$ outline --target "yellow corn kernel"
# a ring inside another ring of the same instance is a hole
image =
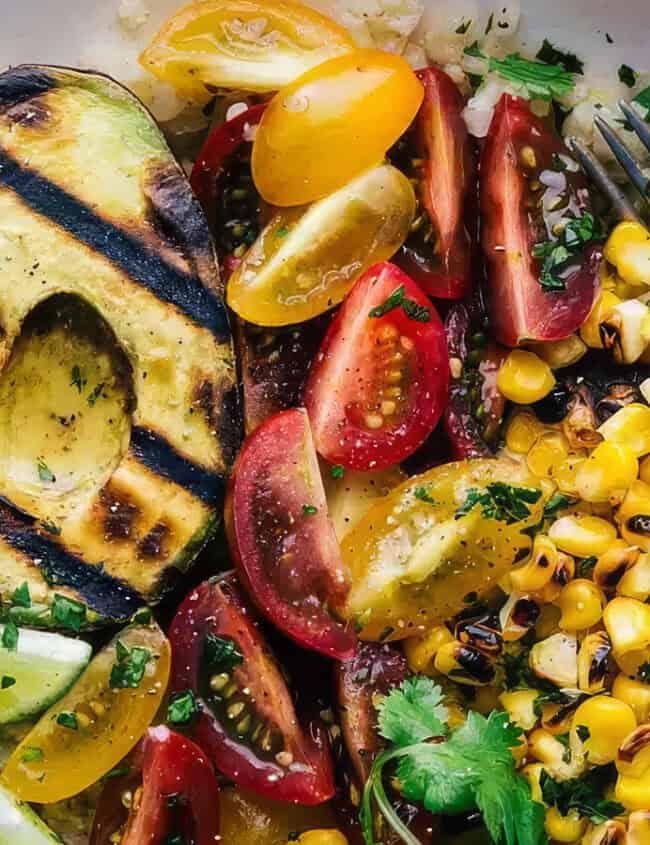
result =
[[[640,462],[639,477],[641,481],[647,484],[650,484],[650,456],[647,456]]]
[[[635,481],[628,490],[615,517],[619,525],[622,536],[630,545],[636,545],[645,551],[650,551],[650,484],[640,481]]]
[[[565,712],[567,709],[565,705],[554,703],[547,703],[542,706],[542,712],[540,722],[542,728],[550,733],[554,736],[560,736],[567,733],[570,730],[573,714],[572,712]]]
[[[555,572],[558,555],[558,551],[554,544],[547,536],[539,534],[535,537],[530,558],[523,566],[513,570],[510,574],[511,584],[514,590],[521,592],[535,592],[541,590],[549,581]]]
[[[610,290],[603,290],[597,299],[589,315],[580,328],[580,336],[589,348],[604,348],[600,336],[600,323],[613,307],[621,302],[620,298]]]
[[[591,580],[580,578],[571,581],[563,587],[559,597],[558,602],[561,611],[560,626],[563,630],[572,631],[584,630],[594,625],[600,620],[606,601],[603,591]]]
[[[534,627],[536,639],[545,639],[558,632],[559,628],[560,609],[554,605],[546,604],[541,608],[539,617]]]
[[[521,349],[513,349],[499,369],[497,377],[497,386],[502,395],[511,401],[522,405],[534,403],[548,394],[555,384],[555,379],[549,366],[535,354]]]
[[[489,684],[494,679],[494,671],[488,658],[474,647],[454,640],[441,646],[434,657],[434,667],[436,671],[447,676],[452,680],[458,683],[474,686],[483,686]]]
[[[622,822],[610,819],[600,824],[590,827],[581,841],[581,845],[628,845],[626,838],[626,830],[625,826]]]
[[[519,412],[512,417],[508,425],[506,432],[506,447],[517,454],[526,454],[530,450],[540,434],[544,431],[544,427],[533,414],[526,412]]]
[[[620,581],[624,576],[625,572],[637,562],[639,554],[638,548],[634,546],[629,546],[621,539],[616,539],[603,554],[599,556],[592,573],[593,581],[604,590],[610,592],[615,590]]]
[[[585,557],[602,555],[616,538],[616,529],[611,523],[599,517],[579,514],[563,516],[551,525],[548,534],[558,548],[577,557]]]
[[[534,710],[534,703],[539,694],[537,690],[531,689],[523,689],[503,692],[499,697],[499,701],[504,709],[508,712],[511,721],[517,724],[525,731],[529,731],[536,725],[538,718]]]
[[[650,662],[650,647],[646,647],[641,649],[628,651],[623,654],[619,654],[615,656],[616,663],[622,672],[631,677],[637,677],[640,667]]]
[[[430,674],[433,669],[433,662],[436,654],[444,644],[455,641],[453,636],[445,625],[433,627],[423,638],[417,637],[409,638],[404,641],[404,652],[410,669],[415,673]]]
[[[570,809],[566,816],[561,815],[559,811],[556,807],[551,807],[546,809],[545,814],[545,829],[550,839],[559,843],[573,843],[578,841],[583,835],[587,827],[587,819],[580,816],[576,810]]]
[[[638,724],[642,724],[650,719],[650,685],[636,679],[628,677],[623,673],[619,673],[616,677],[613,684],[611,692],[613,697],[624,702],[630,706],[634,712]]]
[[[576,477],[576,485],[579,497],[588,502],[607,502],[612,500],[621,501],[630,485],[638,478],[638,461],[633,450],[624,444],[605,441],[596,447],[591,454],[578,469]]]
[[[528,735],[529,749],[530,755],[541,762],[550,765],[562,762],[566,751],[565,746],[548,731],[542,728],[537,728]]]
[[[572,496],[578,496],[577,485],[577,474],[580,467],[586,459],[584,455],[580,454],[571,454],[561,461],[553,465],[551,469],[551,477],[556,484],[560,492]]]
[[[647,809],[649,801],[650,791],[650,769],[643,776],[638,778],[625,775],[619,774],[617,779],[615,791],[615,800],[619,801],[626,809],[631,811]]]
[[[650,554],[646,553],[639,555],[637,547],[629,547],[635,550],[638,556],[636,562],[629,568],[624,573],[617,587],[617,593],[622,596],[634,598],[645,603],[650,596]]]
[[[581,338],[577,334],[572,334],[565,338],[555,341],[542,342],[530,344],[530,349],[536,354],[553,369],[558,369],[570,366],[576,363],[587,353],[587,347]]]
[[[542,804],[543,802],[542,792],[540,783],[542,771],[545,769],[542,763],[529,763],[522,769],[522,773],[528,781],[532,800]]]
[[[574,777],[578,777],[584,772],[586,765],[581,743],[575,732],[571,732],[569,739],[570,758],[567,763],[567,747],[549,732],[542,728],[537,728],[528,735],[528,757],[539,761],[550,775],[559,780],[566,780]]]
[[[609,238],[604,249],[604,258],[616,268],[619,276],[629,285],[650,287],[650,234],[644,226],[634,221],[624,221],[616,226]]]
[[[626,845],[650,845],[650,811],[646,809],[630,813],[628,821],[628,828],[627,832]]]
[[[297,841],[298,845],[348,845],[348,840],[346,836],[338,830],[332,829],[314,829],[302,833],[295,842]]]
[[[578,656],[578,688],[582,691],[590,694],[594,694],[604,689],[608,668],[608,661],[611,651],[611,642],[605,631],[596,631],[584,637],[580,645]]]
[[[619,410],[615,413],[599,427],[598,432],[603,435],[606,441],[623,444],[633,451],[638,458],[650,452],[650,407],[640,403],[630,403]]]
[[[488,714],[493,710],[498,709],[499,697],[499,689],[493,685],[480,686],[476,688],[476,693],[472,705],[472,709],[476,710],[481,713]]]
[[[565,436],[557,431],[550,431],[541,435],[527,454],[526,463],[532,473],[540,478],[551,476],[559,465],[566,459],[569,453],[569,443]]]
[[[588,762],[595,765],[604,765],[615,760],[621,743],[636,727],[636,718],[633,710],[626,702],[604,695],[598,695],[584,701],[575,712],[573,722],[573,730],[582,725],[589,730],[589,736],[583,743]]]
[[[618,660],[619,655],[623,655],[628,652],[641,650],[647,648],[650,644],[650,606],[635,599],[624,597],[616,597],[606,605],[603,615],[603,620],[608,634],[612,643],[614,657]]]

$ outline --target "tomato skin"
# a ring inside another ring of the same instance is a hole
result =
[[[199,100],[208,100],[218,87],[260,92],[274,91],[289,83],[307,70],[330,58],[354,50],[354,43],[348,32],[336,22],[312,9],[291,0],[200,0],[180,8],[163,26],[139,58],[142,66],[161,79],[172,84],[182,93]]]
[[[433,227],[431,241],[435,243],[435,247],[422,242],[421,233],[426,229],[426,222],[410,237],[402,248],[398,263],[430,296],[447,299],[459,299],[466,295],[470,286],[473,251],[472,238],[466,224],[467,207],[476,176],[469,135],[462,114],[464,100],[456,85],[446,73],[438,68],[429,67],[416,72],[424,87],[424,98],[414,124],[416,153],[423,161],[420,179],[420,201]]]
[[[211,764],[200,748],[187,738],[161,725],[148,731],[130,761],[130,772],[123,777],[107,781],[99,801],[89,845],[110,845],[112,836],[122,825],[121,817],[126,813],[121,797],[126,789],[133,794],[141,783],[142,796],[138,805],[132,807],[119,845],[162,845],[171,834],[182,834],[187,845],[212,845],[219,840],[219,786]],[[169,801],[170,795],[176,797],[172,805]]]
[[[272,799],[310,805],[327,801],[334,793],[332,762],[324,733],[318,723],[311,723],[306,730],[300,726],[284,679],[259,630],[255,615],[239,591],[233,577],[205,582],[187,596],[174,617],[169,632],[173,648],[171,691],[176,692],[193,689],[199,705],[199,712],[187,731],[209,757],[219,771],[243,788]],[[253,718],[274,729],[274,735],[282,738],[283,750],[290,752],[296,765],[296,769],[280,766],[273,755],[257,749],[252,741],[237,737],[226,728],[227,719],[221,719],[210,704],[203,678],[203,652],[207,633],[233,640],[244,659],[230,674],[239,691],[246,690]]]
[[[600,248],[586,249],[579,268],[565,279],[566,290],[557,292],[545,292],[539,283],[540,261],[532,257],[533,245],[548,240],[548,231],[556,220],[562,217],[562,211],[533,215],[533,211],[543,188],[534,197],[521,157],[522,148],[531,147],[535,154],[537,163],[530,176],[537,178],[541,169],[554,170],[554,156],[570,157],[560,138],[553,133],[545,123],[534,115],[526,101],[504,93],[498,104],[489,130],[481,161],[482,244],[489,266],[491,321],[497,340],[507,346],[515,346],[527,341],[549,341],[564,338],[576,330],[589,314],[599,286]],[[566,179],[566,191],[569,201],[568,210],[580,215],[591,208],[585,178],[578,171],[556,171],[554,176]]]
[[[22,800],[47,804],[58,802],[77,794],[98,780],[116,765],[135,745],[152,722],[165,693],[169,676],[171,657],[169,643],[156,623],[147,625],[131,624],[120,632],[109,644],[96,655],[67,694],[48,709],[15,750],[2,772],[2,777],[12,792]],[[126,649],[146,648],[151,656],[146,665],[144,676],[136,688],[111,689],[109,679],[118,658],[116,650],[118,639]],[[78,729],[74,730],[56,723],[60,713],[79,713]],[[42,756],[23,758],[27,749],[40,749]],[[88,724],[81,723],[82,715],[87,718]]]
[[[326,608],[341,612],[349,589],[349,573],[342,563],[334,529],[327,513],[327,506],[306,412],[300,408],[274,414],[247,439],[235,463],[226,508],[226,525],[231,549],[237,561],[240,576],[256,606],[276,627],[304,647],[338,659],[345,659],[353,653],[356,640],[351,627],[339,622]]]
[[[317,450],[327,461],[357,470],[378,470],[400,462],[414,452],[433,430],[441,415],[447,398],[449,363],[443,327],[433,306],[412,280],[391,263],[373,265],[357,282],[330,327],[313,364],[305,391],[305,404],[309,414]],[[430,312],[428,323],[411,319],[400,306],[379,317],[368,316],[372,309],[379,306],[395,291],[403,286],[405,296]],[[398,407],[398,413],[393,412],[396,421],[380,413],[385,400]],[[381,421],[381,427],[370,428],[365,421],[376,415]],[[384,379],[393,379],[393,372],[402,375],[397,385]],[[391,398],[396,392],[401,394],[395,401]],[[397,356],[402,363],[392,363]]]
[[[257,130],[253,146],[252,167],[254,182],[262,197],[275,206],[294,206],[312,202],[330,194],[367,169],[381,162],[387,150],[407,128],[415,116],[423,97],[422,85],[403,58],[377,50],[358,50],[330,60],[312,69],[283,89],[270,101]]]

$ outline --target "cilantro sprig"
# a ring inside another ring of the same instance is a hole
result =
[[[473,488],[468,490],[465,502],[456,511],[454,518],[458,519],[468,514],[476,506],[480,504],[483,518],[493,519],[511,524],[526,519],[531,513],[528,504],[534,504],[538,501],[542,494],[540,490],[533,488],[513,486],[502,482],[493,482],[483,491]]]
[[[543,806],[532,800],[527,782],[516,771],[511,749],[520,744],[521,730],[510,721],[507,713],[493,711],[487,718],[471,710],[462,726],[450,732],[441,690],[431,679],[415,676],[392,691],[379,706],[379,731],[392,745],[376,758],[364,791],[360,815],[366,845],[374,845],[373,824],[373,800],[389,825],[407,845],[419,845],[418,841],[398,817],[385,791],[383,777],[386,766],[392,764],[405,799],[421,803],[428,811],[435,813],[455,813],[477,809],[482,812],[485,824],[494,841],[506,845],[540,845],[545,842]]]

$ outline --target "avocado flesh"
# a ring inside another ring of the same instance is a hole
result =
[[[207,225],[186,180],[150,116],[135,98],[107,77],[53,68],[23,67],[0,74],[0,501],[0,617],[12,616],[37,624],[52,624],[49,608],[56,592],[84,601],[94,624],[128,616],[142,601],[156,602],[174,570],[185,570],[218,522],[224,483],[239,437],[232,345]],[[25,581],[30,585],[33,609],[11,607],[12,592]]]

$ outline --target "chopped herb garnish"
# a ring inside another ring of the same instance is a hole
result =
[[[374,318],[379,318],[396,309],[401,307],[408,318],[420,322],[429,322],[431,318],[431,312],[429,308],[405,296],[405,285],[401,285],[389,295],[384,302],[370,310],[369,317]]]
[[[456,34],[465,35],[468,31],[472,24],[472,19],[467,20],[463,20],[455,31]]]
[[[16,680],[13,676],[3,675],[0,681],[0,689],[4,690],[10,688],[16,684]]]
[[[105,780],[112,779],[124,776],[129,774],[131,770],[131,766],[127,764],[125,765],[119,766],[112,769],[104,775],[102,779]]]
[[[556,806],[561,815],[566,816],[570,810],[575,809],[579,814],[587,817],[596,825],[625,812],[623,805],[615,801],[606,800],[602,796],[603,791],[607,784],[608,771],[608,767],[598,767],[583,777],[560,782],[554,781],[544,769],[541,774],[540,783],[545,804]]]
[[[110,678],[110,688],[115,689],[138,688],[144,676],[147,664],[151,659],[151,653],[148,649],[138,646],[129,649],[118,639],[116,643],[116,661],[112,667]]]
[[[9,621],[4,626],[1,642],[4,648],[10,651],[15,651],[17,648],[19,637],[19,631],[15,623]]]
[[[640,106],[641,108],[646,110],[645,119],[646,121],[650,122],[650,86],[643,90],[633,98],[632,102]]]
[[[395,631],[394,627],[388,626],[383,629],[379,636],[379,642],[383,642]]]
[[[578,577],[583,578],[588,577],[595,566],[597,562],[597,556],[589,556],[579,561],[577,565],[577,571]]]
[[[57,724],[71,730],[78,730],[78,724],[76,714],[73,712],[67,711],[59,713],[56,719]]]
[[[176,833],[167,835],[162,844],[163,845],[188,845],[186,838],[181,834]]]
[[[314,506],[310,504],[304,504],[302,508],[304,515],[308,516],[312,516],[318,514],[318,509]]]
[[[86,619],[87,610],[84,604],[61,594],[55,594],[54,597],[51,612],[52,618],[63,627],[78,632],[81,628]]]
[[[24,750],[21,757],[22,762],[33,762],[42,760],[44,756],[42,749],[38,747],[31,747],[27,746]]]
[[[52,483],[56,481],[56,477],[55,476],[42,457],[37,457],[37,470],[39,479],[44,482],[48,483]]]
[[[586,212],[582,217],[572,219],[567,222],[561,234],[557,239],[535,244],[532,251],[532,256],[542,262],[539,283],[546,292],[561,291],[565,289],[565,281],[557,272],[563,269],[569,260],[578,253],[590,242],[600,237],[600,232],[597,222],[591,213]]]
[[[584,725],[578,725],[576,729],[577,735],[581,742],[585,742],[591,737],[590,731],[588,727]]]
[[[487,59],[486,55],[480,50],[479,41],[475,41],[468,47],[464,48],[464,54],[476,58]]]
[[[636,83],[636,72],[629,66],[623,63],[618,70],[618,79],[629,88],[633,88]]]
[[[105,382],[101,382],[96,385],[92,392],[88,395],[87,402],[90,407],[94,406],[100,397],[105,386]]]
[[[431,505],[436,505],[437,503],[435,499],[431,497],[426,488],[422,486],[419,486],[414,489],[413,494],[415,498],[421,501]]]
[[[543,512],[543,518],[547,519],[555,517],[559,511],[564,509],[573,504],[575,500],[561,493],[555,493],[545,504]]]
[[[637,674],[637,678],[644,683],[650,684],[650,662],[645,662],[638,667]]]
[[[57,536],[61,535],[61,528],[51,521],[45,520],[40,523],[43,530],[52,535]]]
[[[79,366],[75,365],[72,369],[71,374],[71,386],[76,387],[79,393],[81,393],[87,382],[82,376]]]
[[[191,721],[198,711],[197,704],[192,690],[188,689],[174,694],[170,700],[167,713],[167,720],[170,724],[177,725],[186,725]]]
[[[132,622],[136,624],[143,625],[149,625],[151,622],[153,616],[151,610],[147,607],[143,607],[136,611],[132,618]]]
[[[330,470],[331,476],[334,479],[338,480],[343,478],[345,470],[343,466],[339,464],[332,466]]]
[[[24,581],[19,587],[15,589],[12,595],[11,600],[12,605],[24,608],[30,608],[32,603],[28,583]]]
[[[469,489],[464,503],[455,513],[456,520],[466,515],[477,505],[481,505],[483,518],[493,519],[511,524],[526,519],[531,512],[527,504],[535,504],[542,495],[541,491],[534,488],[518,487],[499,482],[494,482],[487,485],[486,490],[482,492],[476,489]]]
[[[276,238],[283,238],[287,236],[289,232],[290,231],[288,226],[287,225],[283,225],[276,230],[275,235]]]
[[[583,75],[584,71],[584,63],[574,54],[570,52],[557,49],[548,39],[544,39],[542,46],[536,55],[536,59],[548,65],[561,65],[566,72]]]
[[[556,64],[552,65],[526,59],[517,53],[513,53],[502,60],[493,57],[489,58],[489,69],[497,73],[504,79],[524,86],[531,98],[549,101],[556,97],[561,97],[571,92],[575,86],[575,76],[561,65]]]
[[[222,637],[209,633],[205,637],[204,650],[205,659],[211,668],[222,671],[229,671],[243,662],[243,654],[238,648],[234,640],[229,638]]]

